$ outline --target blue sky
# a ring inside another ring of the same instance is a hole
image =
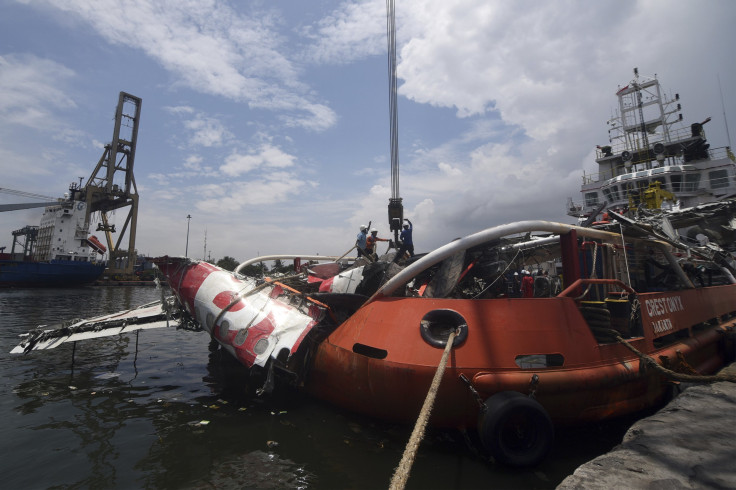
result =
[[[371,220],[381,236],[388,236],[387,207],[390,191],[388,88],[384,0],[347,2],[291,0],[242,2],[214,0],[0,0],[0,187],[60,197],[71,183],[90,175],[112,135],[114,112],[120,90],[143,98],[134,173],[140,197],[137,249],[146,255],[184,255],[188,213],[191,217],[188,255],[246,259],[260,253],[343,254],[353,245],[358,226]],[[567,196],[578,199],[582,171],[595,171],[594,147],[607,142],[607,121],[616,103],[615,91],[632,79],[634,66],[644,75],[657,75],[668,93],[680,93],[686,123],[714,118],[705,128],[713,148],[728,145],[723,109],[733,137],[736,126],[736,66],[733,60],[735,3],[730,1],[595,1],[396,0],[400,185],[406,216],[414,221],[417,252],[428,251],[454,238],[499,224],[528,218],[572,222],[564,213]],[[10,246],[14,229],[40,221],[40,209],[0,213],[0,246]],[[18,197],[0,193],[0,203],[19,202]]]

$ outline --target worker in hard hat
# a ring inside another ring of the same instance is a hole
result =
[[[358,233],[355,245],[357,250],[358,257],[365,255],[367,256],[366,250],[367,242],[367,231],[368,229],[366,225],[361,225],[359,233]]]
[[[367,238],[366,241],[365,253],[369,256],[372,256],[374,260],[378,257],[375,254],[375,246],[377,241],[384,241],[388,242],[390,240],[377,237],[377,229],[371,229],[370,234]]]
[[[409,253],[410,257],[414,257],[414,249],[412,235],[413,225],[409,219],[403,219],[408,223],[404,223],[403,228],[399,235],[400,246],[395,258],[393,262],[397,262],[402,259],[403,259],[406,253]]]

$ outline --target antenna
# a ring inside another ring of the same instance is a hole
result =
[[[718,83],[719,85],[719,89],[721,100],[724,119],[725,127],[727,135],[728,145],[729,148],[732,148],[731,144],[730,133],[727,122],[726,114],[725,105],[723,97],[723,93],[721,87],[720,76],[721,75],[717,74]]]

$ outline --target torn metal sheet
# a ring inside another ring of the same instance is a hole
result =
[[[83,320],[77,320],[70,324],[63,324],[55,328],[45,329],[41,326],[24,335],[25,339],[10,352],[13,354],[21,354],[36,350],[43,350],[55,348],[64,343],[123,334],[138,330],[161,328],[172,326],[179,326],[179,320],[173,317],[171,313],[172,307],[170,298],[164,302],[158,301],[133,309]]]

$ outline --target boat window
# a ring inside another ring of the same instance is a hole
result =
[[[685,175],[685,182],[683,190],[687,192],[692,192],[697,190],[699,186],[700,177],[700,173],[691,173]]]
[[[637,184],[639,191],[646,190],[649,185],[649,183],[648,179],[644,179],[637,181]]]
[[[387,350],[377,348],[359,343],[355,343],[353,346],[353,352],[367,357],[378,359],[385,359],[387,356]]]
[[[590,207],[599,205],[598,193],[596,192],[587,192],[589,193],[585,193],[585,203],[586,207]]]
[[[680,192],[681,190],[682,179],[682,175],[678,174],[675,174],[670,176],[670,180],[673,192]]]
[[[710,186],[713,189],[728,187],[729,185],[728,172],[724,169],[709,172]]]
[[[660,167],[653,169],[651,172],[652,175],[659,174],[665,172],[666,168],[664,167]]]
[[[644,170],[646,171],[640,171],[635,174],[636,177],[643,177],[648,176],[648,171]]]
[[[603,188],[605,189],[602,189],[604,196],[607,202],[612,202],[613,198],[612,200],[611,190],[607,188]]]
[[[611,187],[611,192],[614,198],[614,200],[618,200],[620,199],[619,190],[617,185],[615,185]]]
[[[560,354],[534,354],[530,355],[519,355],[515,357],[515,362],[520,369],[537,369],[551,367],[560,367],[564,365],[564,357]]]

